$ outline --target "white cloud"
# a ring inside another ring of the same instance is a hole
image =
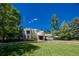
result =
[[[29,23],[33,22],[39,19],[35,18],[33,20],[29,21]]]
[[[34,19],[32,20],[39,20],[36,18]]]

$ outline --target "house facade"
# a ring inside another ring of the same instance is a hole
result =
[[[51,41],[53,39],[51,34],[45,34],[45,32],[41,30],[28,28],[24,28],[26,29],[23,29],[23,33],[25,38],[25,40],[33,40],[33,39],[32,35],[35,34],[36,36],[36,40],[38,41],[42,41],[47,40],[51,38]],[[49,37],[49,38],[48,39],[48,37]]]

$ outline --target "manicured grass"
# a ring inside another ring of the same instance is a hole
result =
[[[46,42],[33,43],[21,42],[23,43],[18,43],[14,45],[8,45],[0,49],[0,55],[18,55],[31,56],[79,56],[79,45],[74,43],[70,44],[60,43]]]

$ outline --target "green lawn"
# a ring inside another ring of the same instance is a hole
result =
[[[78,44],[74,43],[69,44],[58,42],[59,43],[53,42],[46,42],[32,43],[23,42],[19,43],[16,44],[14,42],[13,44],[9,43],[6,43],[6,45],[3,45],[5,46],[0,49],[0,55],[12,55],[17,56],[15,55],[19,56],[17,55],[31,56],[79,56],[79,44],[77,43]],[[2,45],[1,44],[1,46],[2,46]]]

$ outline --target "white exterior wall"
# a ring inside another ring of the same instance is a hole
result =
[[[24,31],[25,39],[31,39],[31,29],[24,29]],[[30,31],[30,33],[28,34],[27,35],[27,31]],[[29,35],[29,38],[28,37]]]
[[[37,41],[41,40],[39,38],[39,36],[43,36],[44,37],[43,41],[45,38],[45,37],[44,33],[45,35],[44,31],[43,31],[36,29],[25,28],[24,31],[25,39],[33,39],[32,38],[32,33],[35,33],[37,38]],[[30,34],[27,33],[27,31],[30,31]],[[28,37],[29,35],[29,38]]]

